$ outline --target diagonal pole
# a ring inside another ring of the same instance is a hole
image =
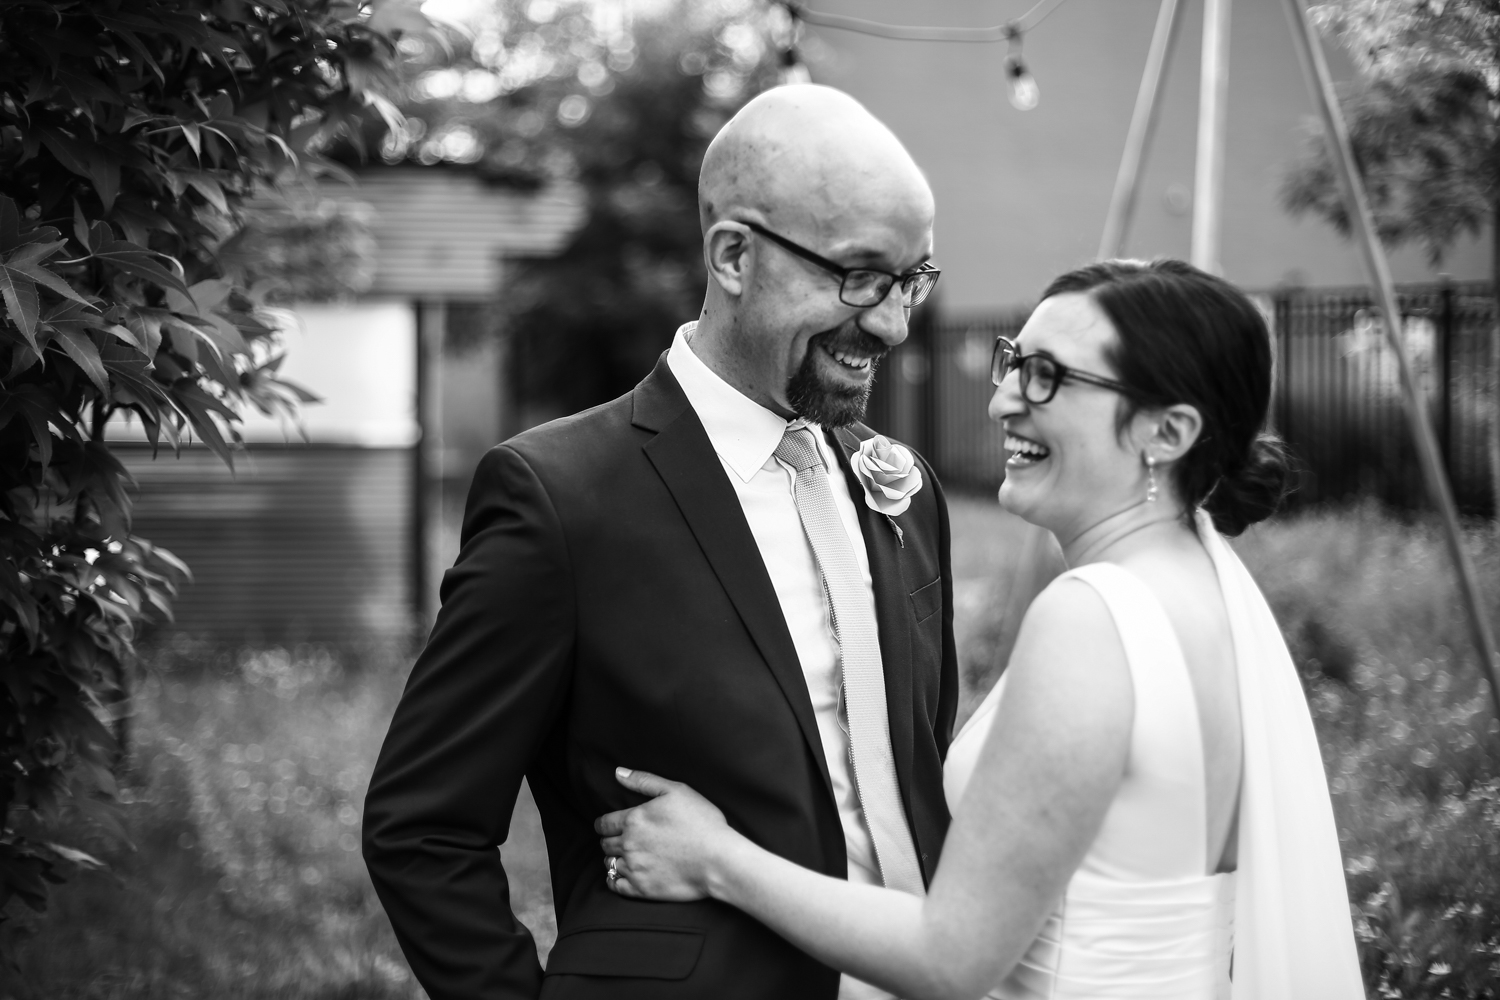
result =
[[[1500,670],[1497,666],[1494,635],[1481,594],[1476,569],[1464,545],[1455,502],[1442,462],[1428,411],[1415,380],[1401,335],[1402,319],[1387,259],[1377,236],[1361,176],[1357,170],[1348,133],[1323,54],[1302,0],[1284,0],[1292,31],[1292,37],[1314,101],[1323,120],[1325,139],[1348,210],[1351,230],[1383,310],[1385,335],[1397,361],[1409,418],[1424,479],[1442,517],[1447,544],[1456,567],[1474,642],[1487,677],[1496,715],[1500,719]]]
[[[1195,267],[1216,275],[1222,275],[1221,250],[1225,152],[1227,133],[1228,72],[1231,0],[1204,0],[1204,19],[1201,55],[1199,108],[1190,258]]]
[[[1179,0],[1162,0],[1148,54],[1111,200],[1098,255],[1101,260],[1116,258],[1122,254],[1137,201],[1141,168],[1158,120],[1161,87],[1177,33]]]

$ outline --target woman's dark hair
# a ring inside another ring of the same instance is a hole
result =
[[[1290,474],[1284,448],[1277,437],[1264,431],[1272,389],[1271,339],[1264,318],[1248,297],[1231,284],[1180,260],[1164,258],[1153,261],[1108,260],[1058,276],[1047,288],[1042,299],[1065,293],[1087,293],[1115,327],[1119,340],[1104,353],[1118,380],[1130,388],[1118,421],[1121,429],[1141,408],[1186,403],[1198,408],[1204,422],[1198,441],[1173,468],[1173,485],[1189,511],[1201,505],[1210,513],[1219,532],[1233,536],[1277,511],[1289,488]]]

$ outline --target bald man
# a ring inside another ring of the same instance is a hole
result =
[[[797,863],[840,877],[921,892],[935,868],[948,821],[940,774],[958,697],[947,514],[937,482],[922,459],[897,485],[909,505],[865,488],[853,464],[875,435],[860,422],[878,360],[906,337],[909,309],[932,287],[932,197],[924,178],[898,140],[851,97],[808,84],[774,89],[750,102],[709,145],[699,186],[708,282],[700,319],[681,328],[653,372],[625,397],[528,431],[492,449],[478,467],[469,497],[459,558],[443,579],[441,612],[395,714],[366,797],[363,850],[373,881],[411,966],[432,1000],[523,998],[790,998],[865,1000],[885,995],[814,961],[744,914],[714,902],[649,903],[612,894],[592,819],[639,801],[615,780],[616,766],[646,769],[700,789],[750,838]],[[523,776],[528,780],[545,827],[559,933],[544,974],[528,931],[512,915],[500,852]]]

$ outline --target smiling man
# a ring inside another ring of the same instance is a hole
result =
[[[885,995],[819,964],[743,914],[713,902],[645,903],[610,893],[591,819],[637,800],[614,780],[615,766],[642,768],[692,784],[720,806],[735,826],[772,851],[825,873],[921,894],[936,865],[948,820],[940,773],[958,698],[947,511],[929,467],[859,424],[880,357],[906,338],[909,310],[932,289],[932,193],[896,137],[846,94],[810,85],[777,88],[751,101],[716,137],[705,156],[699,188],[708,283],[701,318],[684,326],[654,371],[626,397],[514,437],[485,456],[471,488],[459,559],[443,580],[441,612],[391,724],[366,800],[364,847],[372,878],[412,967],[431,998],[871,998]],[[559,934],[543,974],[528,932],[512,915],[500,853],[522,777],[528,779],[545,826]]]

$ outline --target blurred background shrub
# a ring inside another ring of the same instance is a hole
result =
[[[697,316],[705,282],[695,190],[702,153],[720,126],[751,97],[782,79],[781,51],[790,44],[792,25],[783,7],[758,0],[671,0],[630,10],[583,0],[501,0],[474,19],[471,37],[457,41],[451,53],[417,40],[401,107],[407,122],[379,145],[386,163],[469,164],[485,179],[524,189],[564,182],[581,186],[587,214],[559,254],[511,262],[498,298],[494,334],[508,337],[513,369],[527,375],[514,389],[533,422],[576,411],[625,393],[647,374],[683,319]]]

